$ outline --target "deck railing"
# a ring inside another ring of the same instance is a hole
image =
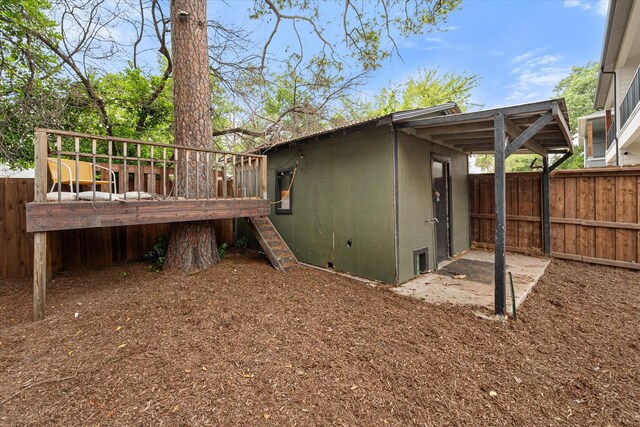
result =
[[[607,131],[606,138],[606,146],[607,150],[615,141],[616,135],[616,129],[615,118],[614,120],[609,127]]]
[[[266,156],[231,152],[197,147],[184,147],[179,145],[46,129],[35,129],[35,161],[36,177],[48,180],[46,201],[101,201],[235,199],[266,199]]]
[[[592,158],[604,158],[606,153],[606,148],[604,142],[600,143],[594,143],[592,147]]]
[[[624,98],[620,106],[620,124],[621,130],[626,123],[640,101],[640,66],[637,70]]]

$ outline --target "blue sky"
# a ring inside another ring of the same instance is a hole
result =
[[[480,77],[480,85],[473,91],[472,102],[480,105],[475,109],[529,102],[549,98],[556,83],[570,72],[572,66],[580,66],[600,59],[608,0],[463,0],[461,8],[451,13],[446,24],[440,26],[447,31],[435,31],[405,39],[396,38],[401,57],[393,56],[379,68],[359,91],[365,98],[378,92],[390,82],[396,83],[416,74],[420,68],[438,67],[441,72],[450,72],[474,74]],[[254,0],[207,0],[209,17],[225,23],[230,23],[247,31],[256,52],[260,52],[273,27],[274,21],[250,20],[248,16]],[[316,23],[325,27],[328,37],[339,50],[343,42],[341,14],[344,2],[340,1],[321,2],[321,19]],[[285,53],[297,49],[297,42],[290,22],[283,22],[269,48],[270,56],[281,59]],[[306,55],[321,45],[308,24],[299,23],[298,28],[303,36]],[[123,28],[119,37],[125,43],[134,36]],[[156,53],[153,49],[149,55],[151,64],[157,64]],[[373,0],[362,0],[365,6],[378,3]]]
[[[410,76],[420,67],[439,67],[442,71],[465,72],[481,76],[480,86],[473,93],[473,103],[483,104],[485,108],[550,98],[554,85],[570,72],[572,66],[599,60],[603,38],[607,3],[598,1],[464,1],[461,9],[451,14],[447,23],[448,31],[441,33],[431,33],[409,39],[402,43],[401,52],[404,61],[395,60],[389,62],[372,82],[372,87],[378,87],[393,79]]]
[[[401,58],[394,56],[383,65],[361,91],[364,97],[377,92],[388,83],[401,81],[417,73],[418,69],[436,67],[445,72],[476,74],[480,77],[480,86],[473,91],[472,102],[487,108],[511,104],[529,102],[549,98],[556,83],[568,74],[573,66],[599,60],[605,24],[607,0],[545,0],[541,1],[519,0],[465,0],[460,9],[450,14],[444,32],[432,32],[398,41]],[[249,30],[257,44],[269,34],[271,23],[264,24],[246,19],[246,11],[253,2],[221,1],[209,1],[209,14],[219,19],[221,15]],[[294,42],[293,32],[283,23],[270,48],[271,52],[281,52]],[[330,3],[324,7],[330,10],[324,17],[331,16],[331,8],[340,8],[339,3]],[[323,22],[328,29],[336,25]],[[313,38],[309,36],[307,43],[314,44]]]

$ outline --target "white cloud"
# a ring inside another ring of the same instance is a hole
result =
[[[512,64],[513,63],[520,63],[525,61],[529,59],[535,55],[541,50],[539,49],[535,49],[537,50],[530,51],[515,57],[511,59]]]
[[[555,63],[561,60],[563,58],[559,55],[543,55],[543,56],[536,58],[535,58],[530,61],[529,62],[535,65],[543,65],[548,64]]]
[[[516,60],[517,58],[521,58],[531,53],[530,51],[528,54],[522,55],[513,59],[511,63],[519,64],[510,71],[513,73],[522,73],[540,67],[547,66],[548,69],[550,64],[554,64],[560,61],[562,57],[558,55],[545,55],[535,56],[535,54],[531,54],[530,56],[526,56],[524,59]]]
[[[434,37],[424,37],[424,40],[428,42],[440,44],[445,42],[445,41],[442,37],[438,37],[436,36]]]
[[[580,8],[584,10],[587,10],[591,9],[591,5],[588,3],[581,0],[565,0],[564,3],[564,7],[567,8]]]
[[[592,10],[599,15],[605,16],[607,13],[609,0],[591,0],[593,1],[585,0],[565,0],[563,4],[564,8],[576,8],[584,10]]]
[[[599,15],[606,16],[608,11],[609,0],[598,0],[598,2],[596,6],[596,11]]]
[[[529,101],[533,99],[549,97],[555,85],[570,72],[570,66],[565,66],[562,62],[563,58],[561,55],[544,53],[544,49],[536,49],[517,56],[511,59],[510,63],[512,66],[510,73],[514,76],[515,82],[506,88],[512,92],[507,99],[512,100]]]
[[[422,36],[418,38],[414,38],[413,40],[405,40],[401,42],[400,46],[405,49],[410,49],[424,51],[438,50],[442,49],[457,50],[468,50],[471,46],[464,44],[452,44],[445,38],[441,36],[432,35],[428,36]]]

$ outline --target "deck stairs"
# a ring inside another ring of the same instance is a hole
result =
[[[272,223],[267,216],[254,216],[248,218],[248,222],[262,248],[269,259],[274,268],[280,271],[285,272],[298,265],[298,261]]]

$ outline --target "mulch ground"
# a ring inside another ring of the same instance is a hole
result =
[[[274,270],[258,254],[231,255],[210,271],[191,276],[148,272],[143,264],[122,265],[99,271],[59,274],[49,286],[46,321],[31,323],[31,285],[29,280],[0,282],[0,425],[20,426],[77,425],[234,425],[491,426],[495,425],[524,426],[640,426],[640,273],[624,270],[555,260],[521,309],[517,321],[499,322],[474,318],[471,307],[436,306],[396,295],[383,287],[377,287],[305,267],[285,275]]]

